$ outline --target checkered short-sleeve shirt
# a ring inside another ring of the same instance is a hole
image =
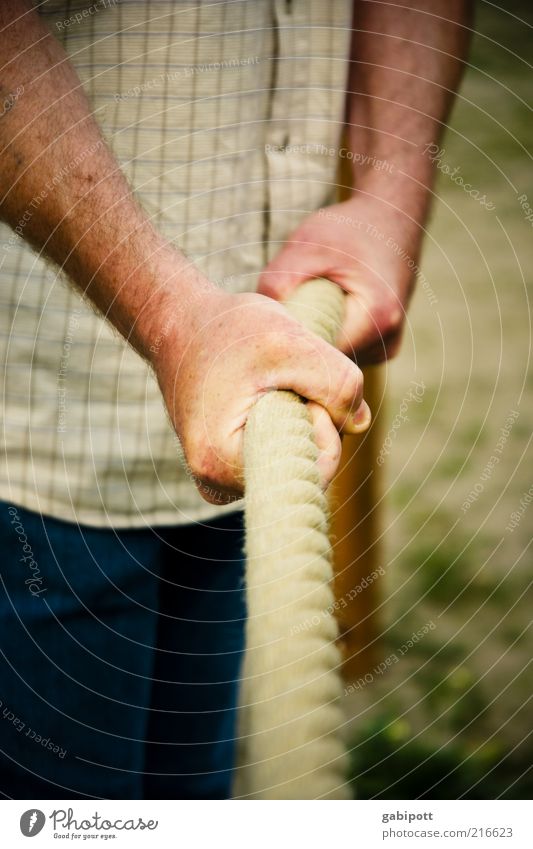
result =
[[[351,20],[350,0],[90,0],[50,0],[37,6],[56,37],[62,41],[82,81],[106,137],[140,201],[166,237],[187,253],[210,278],[232,291],[255,290],[260,271],[304,215],[332,201],[335,194],[336,152],[343,122]],[[57,273],[8,228],[0,224],[0,343],[3,368],[3,426],[6,449],[0,474],[0,497],[60,518],[98,526],[130,527],[207,520],[225,509],[203,502],[180,459],[179,445],[166,416],[156,382],[147,366]],[[57,179],[66,179],[75,162],[65,163]]]

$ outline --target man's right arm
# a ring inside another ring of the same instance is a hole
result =
[[[157,315],[175,305],[177,295],[187,298],[200,281],[187,260],[162,239],[138,205],[116,161],[105,142],[92,115],[79,78],[60,45],[28,2],[5,0],[0,6],[1,49],[0,56],[0,84],[6,97],[15,90],[24,92],[0,120],[0,215],[39,251],[54,260],[142,355],[147,356],[146,345],[157,329]]]
[[[242,433],[248,410],[263,391],[274,383],[281,388],[290,388],[314,402],[310,407],[322,453],[320,464],[325,481],[332,476],[339,457],[338,429],[355,432],[368,425],[368,414],[362,403],[362,382],[359,370],[338,352],[302,329],[279,305],[259,295],[229,295],[217,289],[189,261],[157,232],[135,199],[90,110],[81,83],[62,48],[26,0],[3,0],[0,6],[0,91],[11,107],[0,118],[0,217],[18,231],[34,248],[61,267],[77,287],[155,369],[168,411],[203,496],[210,500],[214,489],[229,499],[241,494]]]

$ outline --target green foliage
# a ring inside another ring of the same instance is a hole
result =
[[[433,799],[492,799],[496,798],[521,799],[531,798],[533,791],[533,771],[529,762],[522,761],[519,754],[504,751],[497,743],[489,742],[476,749],[469,748],[467,743],[452,741],[441,747],[427,745],[423,734],[413,738],[408,722],[396,719],[383,713],[362,730],[357,741],[353,741],[351,778],[357,798],[406,799],[428,798]]]

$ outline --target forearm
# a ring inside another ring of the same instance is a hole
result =
[[[393,205],[419,224],[423,224],[427,211],[434,168],[423,149],[440,138],[462,75],[468,48],[471,22],[471,3],[466,0],[434,0],[429,4],[420,0],[381,3],[374,0],[356,0],[354,7],[354,25],[347,107],[350,147],[357,155],[354,160],[356,188]],[[375,164],[377,160],[384,162],[378,169]]]
[[[62,48],[27,2],[4,0],[0,6],[1,51],[0,58],[0,82],[3,93],[23,92],[18,98],[11,98],[12,106],[0,119],[0,216],[43,254],[56,262],[143,356],[149,356],[150,347],[162,321],[168,320],[169,311],[178,309],[180,300],[189,299],[197,286],[209,286],[193,269],[188,261],[158,234],[134,198],[117,163],[101,135],[78,78]]]

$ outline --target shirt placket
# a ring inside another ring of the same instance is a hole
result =
[[[292,153],[305,143],[305,116],[307,71],[309,59],[309,39],[308,35],[309,9],[313,0],[273,0],[272,6],[276,29],[276,51],[271,104],[271,119],[267,128],[265,150],[268,180],[266,199],[268,207],[266,236],[267,259],[271,258],[277,252],[287,233],[287,222],[293,203],[297,201],[293,194],[294,165],[297,158]]]

